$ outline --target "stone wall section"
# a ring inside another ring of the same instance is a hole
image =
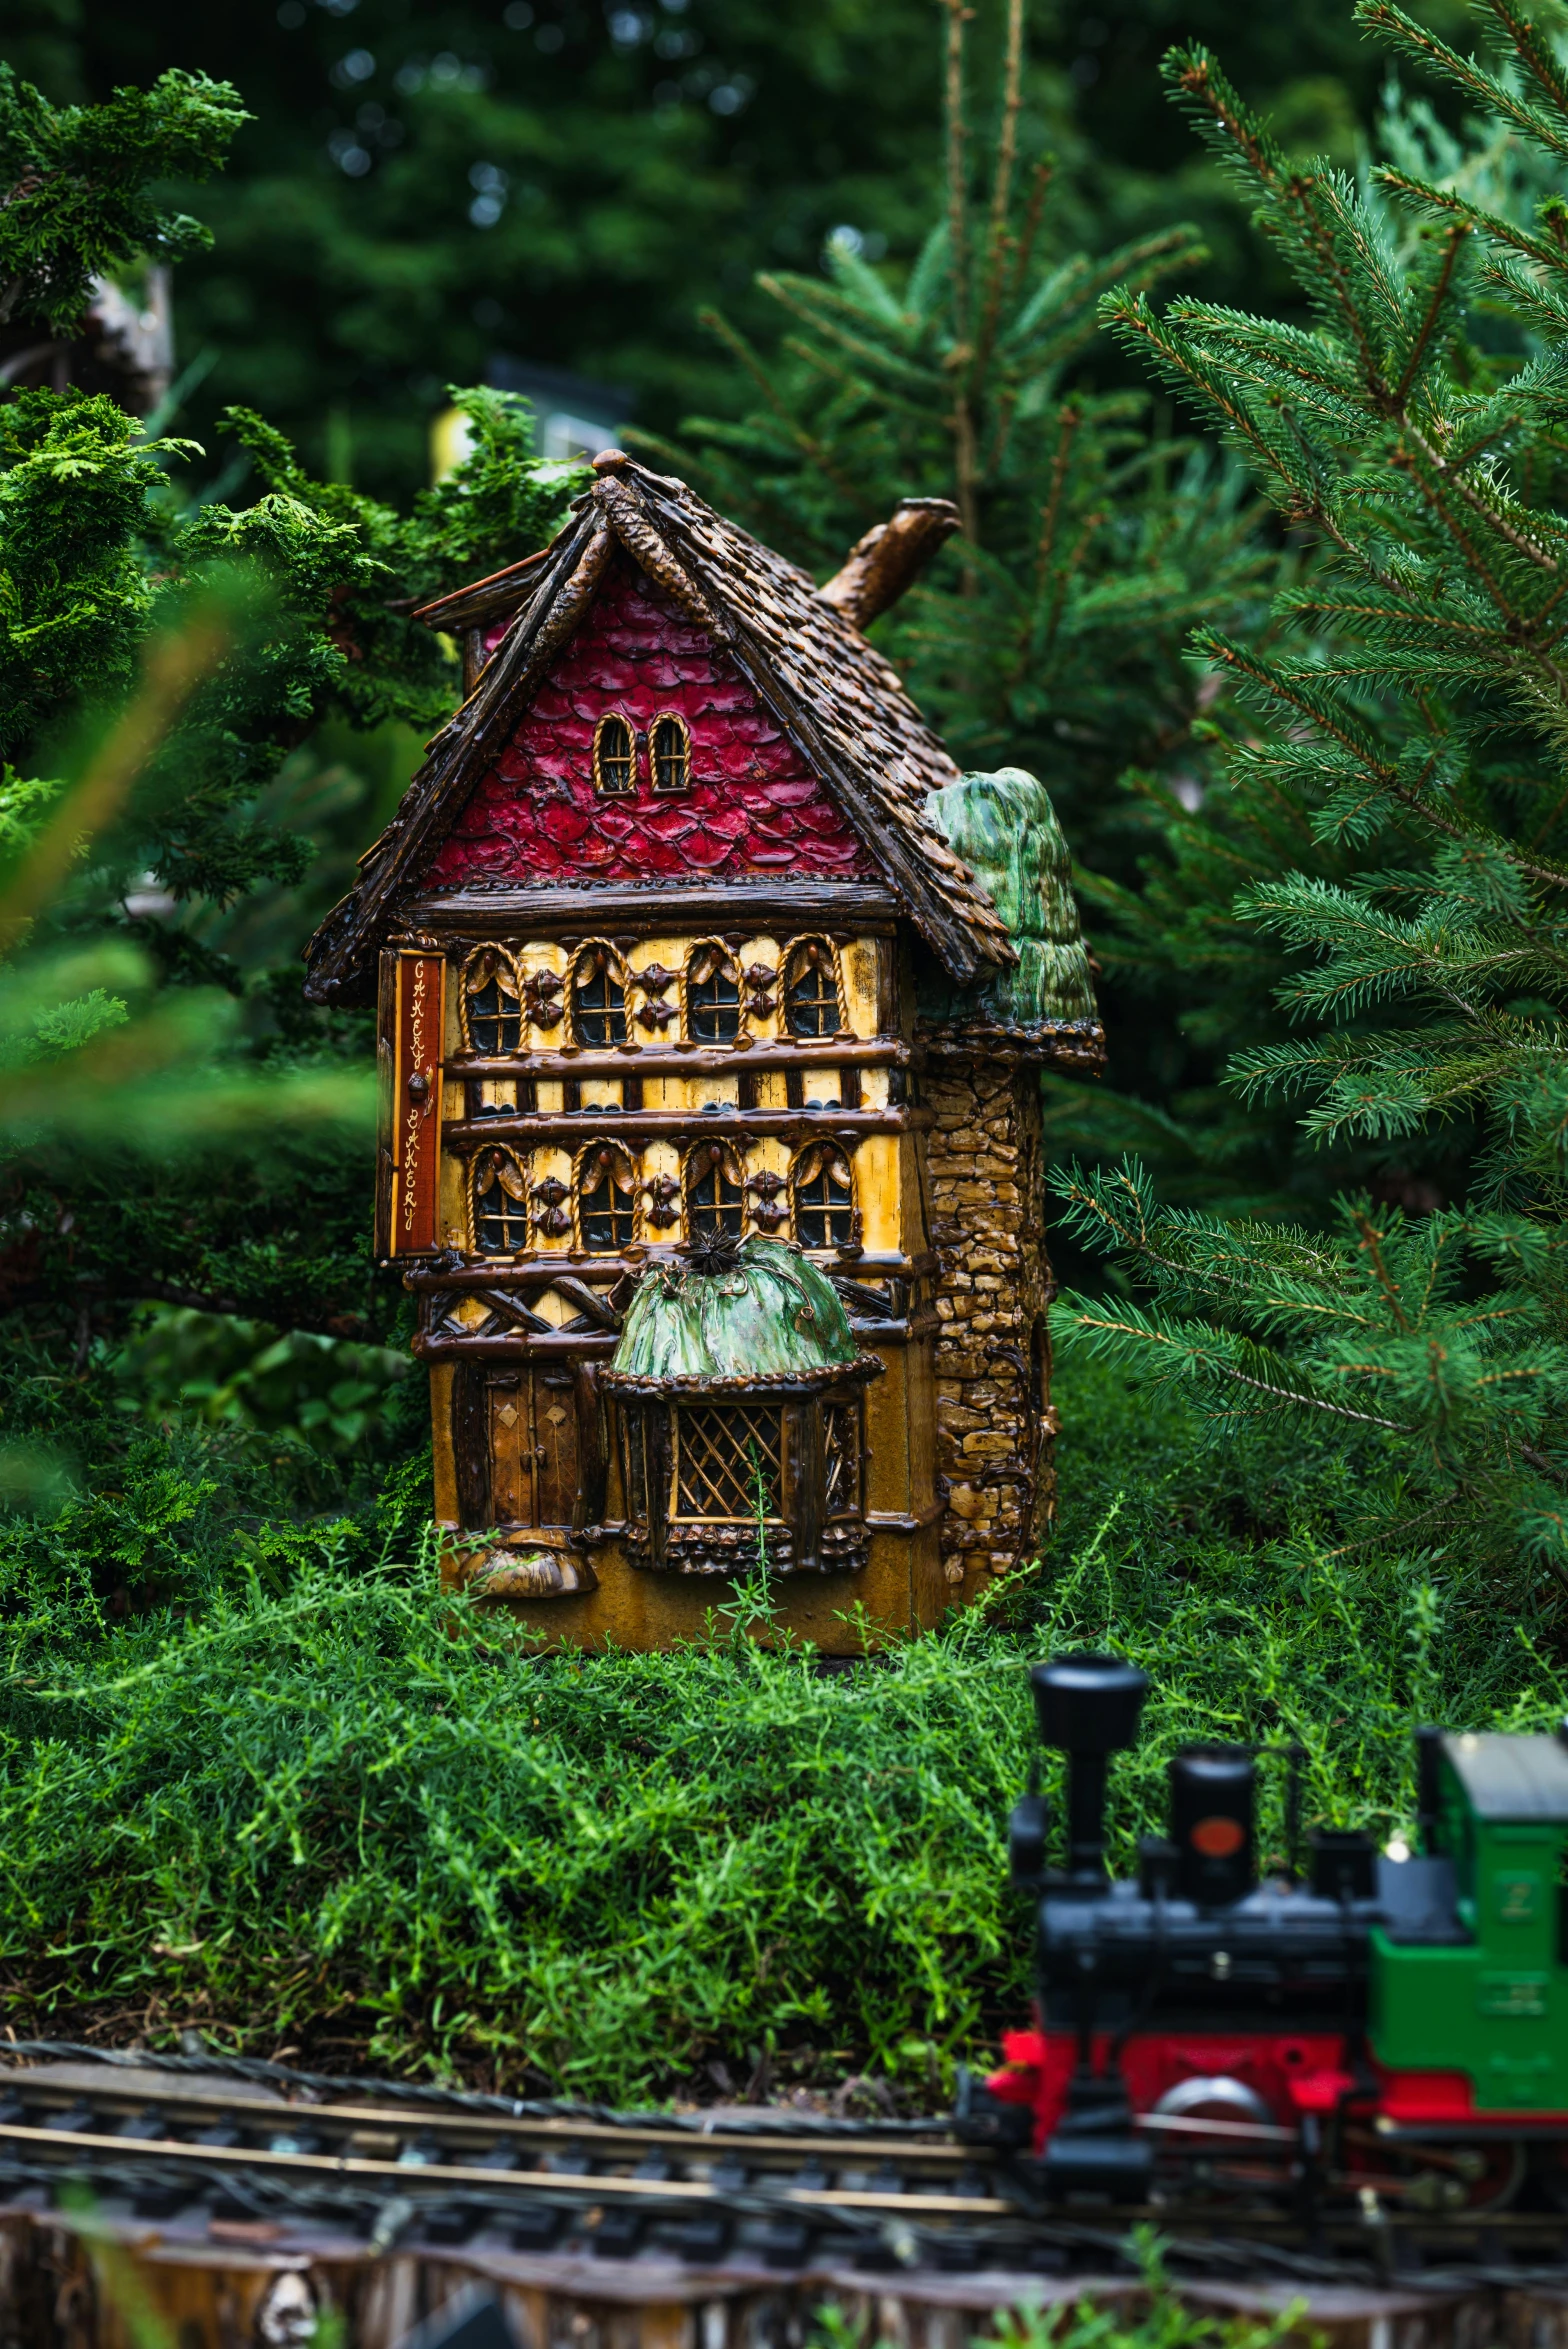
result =
[[[947,1580],[973,1597],[986,1576],[1005,1573],[1030,1554],[1055,1510],[1046,1308],[1052,1289],[1043,1231],[1042,1133],[1037,1070],[978,1060],[966,1066],[943,1062],[927,1072],[921,1095],[936,1114],[928,1155],[932,1241],[940,1260],[936,1298],[937,1472],[948,1488],[940,1545]]]

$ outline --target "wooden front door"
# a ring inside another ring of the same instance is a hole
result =
[[[580,1474],[577,1416],[570,1370],[563,1366],[494,1373],[489,1383],[492,1522],[569,1531],[578,1497]]]

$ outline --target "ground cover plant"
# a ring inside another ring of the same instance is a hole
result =
[[[673,1656],[541,1657],[495,1616],[441,1604],[405,1504],[289,1530],[245,1518],[243,1489],[217,1490],[209,1450],[151,1450],[117,1512],[101,1497],[12,1529],[0,1553],[9,1664],[0,1688],[0,1976],[14,2029],[164,2040],[193,2025],[221,2044],[338,2068],[388,2062],[623,2101],[672,2092],[828,2090],[867,2074],[913,2106],[943,2099],[957,2060],[983,2054],[1028,2001],[1028,1912],[1004,1884],[1004,1826],[1032,1750],[1026,1664],[1066,1644],[1109,1644],[1143,1661],[1156,1681],[1143,1745],[1116,1773],[1114,1832],[1121,1857],[1162,1815],[1164,1757],[1181,1738],[1299,1739],[1308,1749],[1308,1818],[1395,1831],[1413,1807],[1409,1730],[1426,1717],[1540,1728],[1568,1704],[1568,1675],[1455,1580],[1418,1559],[1315,1556],[1288,1538],[1308,1510],[1320,1539],[1352,1497],[1355,1465],[1300,1445],[1243,1439],[1224,1473],[1200,1469],[1189,1415],[1091,1366],[1064,1381],[1066,1521],[1047,1575],[879,1664],[832,1675],[758,1643],[755,1595],[715,1622],[712,1642]],[[136,1541],[167,1602],[115,1623],[98,1595],[104,1557]],[[1278,1787],[1265,1810],[1265,1841],[1280,1850]]]

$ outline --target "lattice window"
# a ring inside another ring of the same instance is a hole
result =
[[[577,1174],[578,1229],[583,1248],[608,1253],[618,1253],[636,1238],[636,1177],[629,1157],[612,1145],[591,1145],[580,1158]]]
[[[654,791],[661,793],[683,792],[689,789],[691,780],[691,755],[689,731],[683,719],[675,715],[663,715],[655,721],[649,736],[650,761]]]
[[[511,1256],[526,1249],[529,1235],[528,1184],[524,1165],[512,1152],[499,1149],[482,1151],[474,1163],[473,1180],[475,1242],[479,1253]]]
[[[725,1042],[734,1040],[740,1032],[739,970],[720,947],[700,947],[693,956],[688,971],[687,1000],[691,1038],[700,1042]]]
[[[464,1004],[468,1047],[477,1053],[497,1057],[510,1055],[521,1051],[524,1022],[523,1004],[512,967],[491,950],[485,950],[469,962],[464,974]]]
[[[832,1145],[816,1144],[807,1149],[796,1162],[792,1186],[794,1201],[794,1235],[797,1242],[807,1248],[835,1248],[851,1245],[858,1233],[851,1168],[843,1157]]]
[[[782,1463],[782,1414],[778,1408],[690,1405],[675,1411],[675,1495],[672,1516],[676,1522],[778,1524]]]
[[[825,1476],[824,1515],[829,1519],[858,1515],[860,1507],[860,1405],[854,1401],[829,1401],[823,1407],[824,1463]]]
[[[628,1034],[624,987],[612,966],[608,950],[598,945],[585,954],[576,966],[573,983],[574,1020],[578,1041],[584,1045],[604,1047],[625,1042]]]
[[[633,793],[636,785],[636,740],[630,723],[619,714],[600,718],[595,730],[593,754],[593,779],[595,788],[601,795],[616,796]]]
[[[785,997],[786,1022],[790,1033],[799,1038],[823,1039],[833,1035],[843,1026],[832,950],[819,941],[811,941],[791,953]]]
[[[688,1240],[713,1231],[740,1236],[744,1230],[746,1209],[741,1168],[721,1144],[698,1145],[687,1161],[686,1203]]]

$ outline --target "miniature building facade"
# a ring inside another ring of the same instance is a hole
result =
[[[926,1624],[1030,1552],[1052,1504],[1038,1073],[1043,1065],[1096,1068],[1104,1051],[1059,835],[1042,787],[1023,774],[962,778],[862,629],[908,584],[954,523],[941,501],[908,501],[823,589],[673,482],[611,451],[565,529],[543,553],[426,609],[423,619],[463,639],[468,696],[308,955],[314,1001],[378,1001],[384,1108],[376,1240],[420,1301],[416,1350],[430,1365],[437,1487],[450,1571],[571,1638],[649,1647],[696,1631],[762,1527],[784,1617],[827,1651],[858,1648],[857,1607],[881,1637]],[[684,1249],[745,1242],[746,1281],[776,1288],[789,1261],[807,1323],[831,1295],[843,1322],[831,1364],[769,1357],[766,1330],[705,1396],[668,1389],[626,1357],[645,1291],[679,1289]]]

